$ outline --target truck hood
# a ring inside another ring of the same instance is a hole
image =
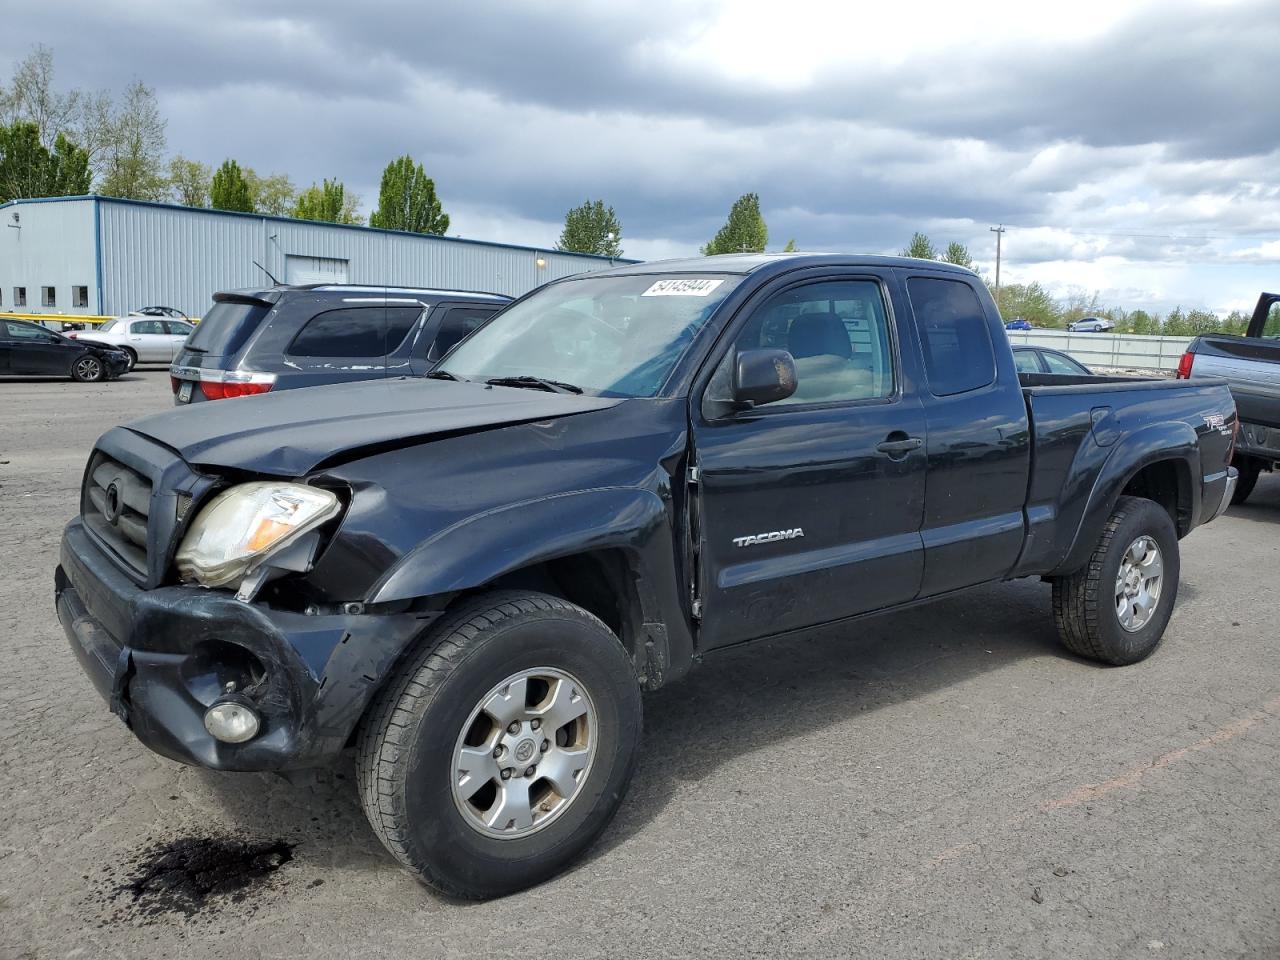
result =
[[[297,477],[323,466],[350,461],[366,454],[417,444],[441,436],[452,436],[516,424],[549,420],[617,406],[619,399],[551,393],[535,390],[415,378],[399,378],[282,391],[274,394],[202,403],[131,422],[127,429],[167,445],[192,465],[230,468],[277,476]]]

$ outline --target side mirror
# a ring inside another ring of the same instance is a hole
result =
[[[756,349],[738,352],[736,359],[732,389],[732,399],[737,404],[765,404],[785,399],[793,394],[797,387],[797,375],[793,357],[788,351],[777,349]]]

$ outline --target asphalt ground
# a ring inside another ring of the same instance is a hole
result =
[[[1264,476],[1251,501],[1183,541],[1182,591],[1162,648],[1142,665],[1110,670],[1066,655],[1055,642],[1047,586],[1033,581],[993,586],[903,614],[711,657],[688,680],[646,697],[645,747],[632,789],[611,829],[578,867],[542,887],[498,901],[470,905],[441,899],[413,882],[378,844],[359,810],[351,766],[293,778],[205,772],[150,755],[106,708],[78,667],[53,613],[52,584],[61,526],[75,513],[81,472],[92,442],[107,427],[170,405],[167,377],[154,369],[106,385],[0,380],[0,957],[558,957],[1280,957],[1280,576],[1280,477]]]

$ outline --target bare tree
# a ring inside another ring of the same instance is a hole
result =
[[[59,94],[54,88],[54,67],[52,50],[43,45],[38,45],[17,66],[7,91],[0,98],[0,117],[7,125],[22,119],[36,125],[41,144],[47,149],[53,149],[58,133],[72,134],[72,123],[79,106],[80,96],[78,92]]]
[[[169,188],[164,169],[166,121],[160,115],[153,91],[140,81],[134,81],[126,91],[119,107],[113,114],[108,142],[104,151],[104,172],[100,187],[101,192],[109,196],[146,200],[163,200]]]

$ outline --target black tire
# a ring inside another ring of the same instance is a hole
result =
[[[126,348],[122,348],[127,355],[129,361],[125,373],[132,372],[138,363],[138,357],[136,353],[133,349],[125,347]]]
[[[1256,460],[1250,457],[1236,457],[1234,465],[1238,468],[1239,475],[1231,500],[1232,505],[1236,505],[1244,503],[1253,491],[1261,473],[1261,464]]]
[[[362,804],[375,833],[391,853],[425,884],[449,896],[479,899],[505,895],[545,881],[570,865],[602,832],[618,808],[634,771],[641,734],[642,708],[639,684],[632,662],[616,636],[592,614],[557,597],[531,592],[496,592],[476,598],[446,616],[427,633],[419,649],[385,685],[362,724],[357,743],[357,775]],[[468,822],[453,795],[454,750],[465,723],[489,691],[520,670],[550,667],[578,677],[595,705],[597,721],[595,755],[573,797],[561,813],[530,834],[511,838],[489,837]]]
[[[1129,665],[1143,660],[1158,647],[1176,601],[1180,568],[1176,531],[1167,511],[1154,502],[1143,498],[1123,496],[1105,525],[1101,537],[1086,566],[1072,575],[1054,578],[1052,591],[1054,618],[1059,637],[1068,650],[1080,656],[1113,665]],[[1163,577],[1155,607],[1145,625],[1133,632],[1122,627],[1117,611],[1115,585],[1128,546],[1144,536],[1152,537],[1159,549],[1163,563]]]
[[[78,382],[100,382],[106,379],[107,375],[106,366],[100,358],[91,354],[85,354],[75,359],[72,364],[71,373],[72,379]]]

